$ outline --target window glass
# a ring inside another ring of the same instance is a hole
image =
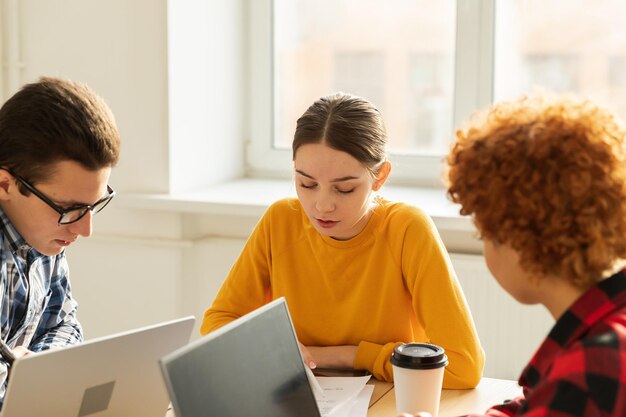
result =
[[[273,4],[274,90],[274,148],[286,148],[290,146],[297,119],[311,103],[320,97],[336,91],[342,91],[362,96],[373,102],[381,111],[387,125],[390,152],[402,154],[426,153],[445,153],[451,137],[452,127],[456,2],[435,0],[295,0],[275,0]]]
[[[622,117],[626,117],[626,26],[623,21],[626,16],[626,2],[619,0],[596,0],[592,2],[580,0],[514,0],[496,3],[495,98],[515,98],[527,93],[539,90],[559,92],[571,92],[581,96],[589,97],[611,108]]]

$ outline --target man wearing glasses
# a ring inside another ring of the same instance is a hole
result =
[[[111,169],[119,159],[119,136],[112,113],[102,99],[85,85],[54,78],[43,78],[25,86],[0,107],[0,339],[8,345],[16,356],[81,342],[83,338],[81,327],[76,317],[77,304],[71,293],[68,267],[64,250],[81,236],[88,237],[92,234],[92,217],[110,202],[115,193],[108,183]],[[0,403],[4,397],[8,362],[5,358],[0,358]]]

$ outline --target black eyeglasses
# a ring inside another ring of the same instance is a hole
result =
[[[112,200],[115,195],[115,191],[107,184],[107,195],[92,205],[79,205],[66,209],[61,208],[27,181],[23,178],[4,168],[1,168],[9,172],[14,177],[36,196],[44,202],[50,207],[60,214],[58,224],[70,224],[79,221],[89,210],[94,214],[99,212]]]

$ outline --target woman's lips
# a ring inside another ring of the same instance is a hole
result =
[[[325,228],[331,228],[335,226],[338,222],[338,221],[316,219],[317,222],[320,227]]]

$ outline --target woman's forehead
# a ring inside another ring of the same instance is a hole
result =
[[[322,144],[307,144],[299,148],[296,153],[294,161],[294,168],[300,173],[316,179],[326,179],[331,180],[351,177],[356,178],[362,177],[367,170],[364,165],[351,155],[345,152],[334,149]]]

